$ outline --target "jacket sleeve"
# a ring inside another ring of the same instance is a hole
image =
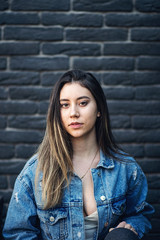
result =
[[[123,220],[124,221],[125,221],[129,224],[135,229],[138,234],[138,238],[142,238],[144,234],[148,232],[151,228],[150,219],[149,221],[150,215],[154,213],[154,210],[152,206],[146,202],[146,200],[148,189],[146,177],[141,169],[138,164],[136,164],[134,169],[132,170],[131,177],[130,177],[128,190],[126,198],[126,207],[125,216]]]
[[[19,178],[17,178],[14,189],[9,206],[3,231],[3,235],[5,239],[11,239],[20,240],[24,239],[29,240],[36,240],[41,239],[40,234],[39,222],[38,220],[35,202],[34,200],[33,191]]]

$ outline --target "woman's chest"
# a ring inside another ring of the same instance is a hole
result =
[[[94,186],[92,176],[90,171],[89,174],[82,180],[82,184],[83,198],[83,204],[84,216],[86,216],[90,215],[96,211],[97,210],[97,206],[94,194]]]

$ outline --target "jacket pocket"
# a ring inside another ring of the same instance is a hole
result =
[[[113,201],[111,204],[111,224],[112,226],[116,226],[121,220],[126,210],[126,200],[127,199],[123,198],[116,201]]]
[[[59,208],[55,209],[47,210],[42,210],[38,209],[38,214],[40,221],[41,228],[42,230],[42,234],[44,237],[48,237],[50,239],[55,239],[53,240],[60,239],[65,239],[68,235],[68,224],[67,220],[68,214],[68,209],[64,208]]]

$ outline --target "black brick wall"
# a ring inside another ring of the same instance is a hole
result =
[[[160,1],[156,0],[96,0],[35,0],[1,0],[0,5],[0,195],[4,198],[3,219],[5,216],[8,203],[10,199],[15,179],[27,160],[34,152],[43,137],[45,124],[45,119],[50,93],[53,85],[63,72],[71,68],[80,68],[93,72],[101,83],[108,101],[114,135],[121,146],[136,158],[147,176],[149,185],[148,201],[155,206],[156,211],[152,219],[153,228],[146,240],[160,240],[160,118]]]

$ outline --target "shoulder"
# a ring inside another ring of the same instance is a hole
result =
[[[126,168],[134,168],[137,164],[136,160],[131,156],[125,152],[121,150],[119,150],[116,152],[110,151],[110,155],[105,155],[101,150],[100,153],[100,164],[99,162],[98,166],[102,166],[108,169]]]
[[[24,185],[29,186],[34,185],[34,183],[36,171],[37,166],[38,162],[38,157],[36,153],[35,155],[34,155],[28,160],[20,173],[17,178],[17,181],[21,182]]]
[[[115,167],[122,168],[126,170],[128,176],[133,176],[144,175],[144,174],[140,166],[137,162],[134,157],[133,157],[127,153],[123,151],[119,151],[118,153],[114,153],[113,159],[115,166]]]
[[[137,166],[138,164],[135,159],[134,157],[133,157],[129,154],[121,150],[119,151],[120,152],[114,153],[113,158],[115,163],[123,164],[129,166],[135,166],[135,165]]]
[[[38,161],[38,157],[36,153],[35,155],[34,155],[27,161],[20,174],[19,173],[19,177],[20,179],[23,175],[31,173],[34,173],[36,169]]]
[[[140,166],[135,159],[135,158],[126,153],[122,151],[116,156],[116,157],[114,161],[116,167],[117,166],[118,166],[124,169],[127,177],[131,184],[137,184],[139,183],[146,178],[144,173]],[[116,159],[117,157],[117,161]]]

